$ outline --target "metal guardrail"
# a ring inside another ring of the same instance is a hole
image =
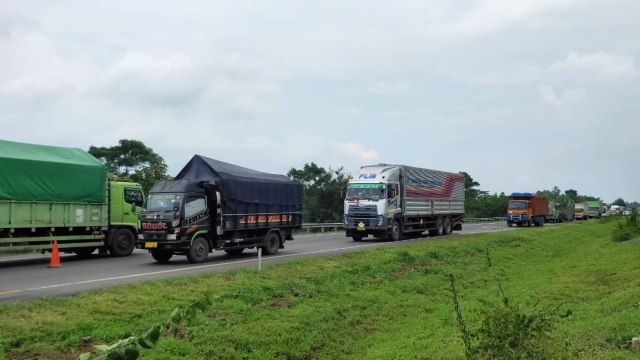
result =
[[[310,232],[310,229],[320,229],[322,233],[327,229],[332,229],[335,231],[341,230],[344,224],[341,223],[302,223],[302,229],[306,229],[307,232]],[[465,218],[463,223],[481,223],[498,222],[505,221],[505,217],[491,217],[489,218]]]
[[[336,231],[342,228],[343,224],[341,223],[308,223],[304,224],[303,222],[302,227],[304,230],[305,228],[307,232],[310,232],[310,229],[321,229],[321,232],[324,232],[326,228],[333,228],[335,232]]]

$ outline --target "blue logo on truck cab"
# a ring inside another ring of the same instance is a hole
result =
[[[369,174],[361,174],[359,175],[359,179],[374,179],[378,176],[377,175],[376,173],[373,173]]]

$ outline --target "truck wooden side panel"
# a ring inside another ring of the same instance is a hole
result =
[[[26,201],[10,201],[0,200],[0,229],[22,229],[45,228],[49,231],[56,228],[65,229],[79,227],[106,227],[108,224],[108,204],[67,203]]]

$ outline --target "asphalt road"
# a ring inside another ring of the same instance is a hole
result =
[[[236,269],[258,267],[259,263],[256,249],[251,249],[244,252],[241,256],[231,257],[221,251],[210,253],[208,261],[198,264],[190,264],[184,256],[174,256],[168,264],[160,264],[155,262],[146,250],[135,250],[131,256],[119,258],[97,256],[97,251],[91,258],[80,258],[74,255],[61,254],[61,268],[49,268],[50,254],[0,258],[0,303],[18,302],[50,296],[68,295],[77,294],[85,291],[147,281],[157,279],[182,276],[187,274],[221,272]],[[285,243],[285,249],[280,250],[277,255],[262,257],[262,266],[298,259],[332,255],[384,246],[400,246],[419,241],[437,241],[449,237],[432,237],[426,236],[395,242],[371,239],[355,242],[345,237],[343,232],[295,236],[295,240]],[[508,231],[515,230],[501,223],[465,224],[463,232],[454,232],[454,236],[477,233]]]

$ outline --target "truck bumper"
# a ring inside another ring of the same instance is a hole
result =
[[[173,241],[143,240],[136,240],[136,249],[153,250],[172,250],[178,252],[184,251],[188,250],[190,246],[190,242],[186,241]]]
[[[386,236],[389,232],[389,227],[386,225],[378,227],[365,227],[363,228],[359,227],[355,227],[345,228],[347,238],[348,237],[359,236],[366,237],[369,235],[378,236],[376,237],[382,236]]]
[[[525,224],[532,220],[529,216],[525,215],[507,215],[506,220],[508,225],[515,224],[516,224],[520,225]]]

